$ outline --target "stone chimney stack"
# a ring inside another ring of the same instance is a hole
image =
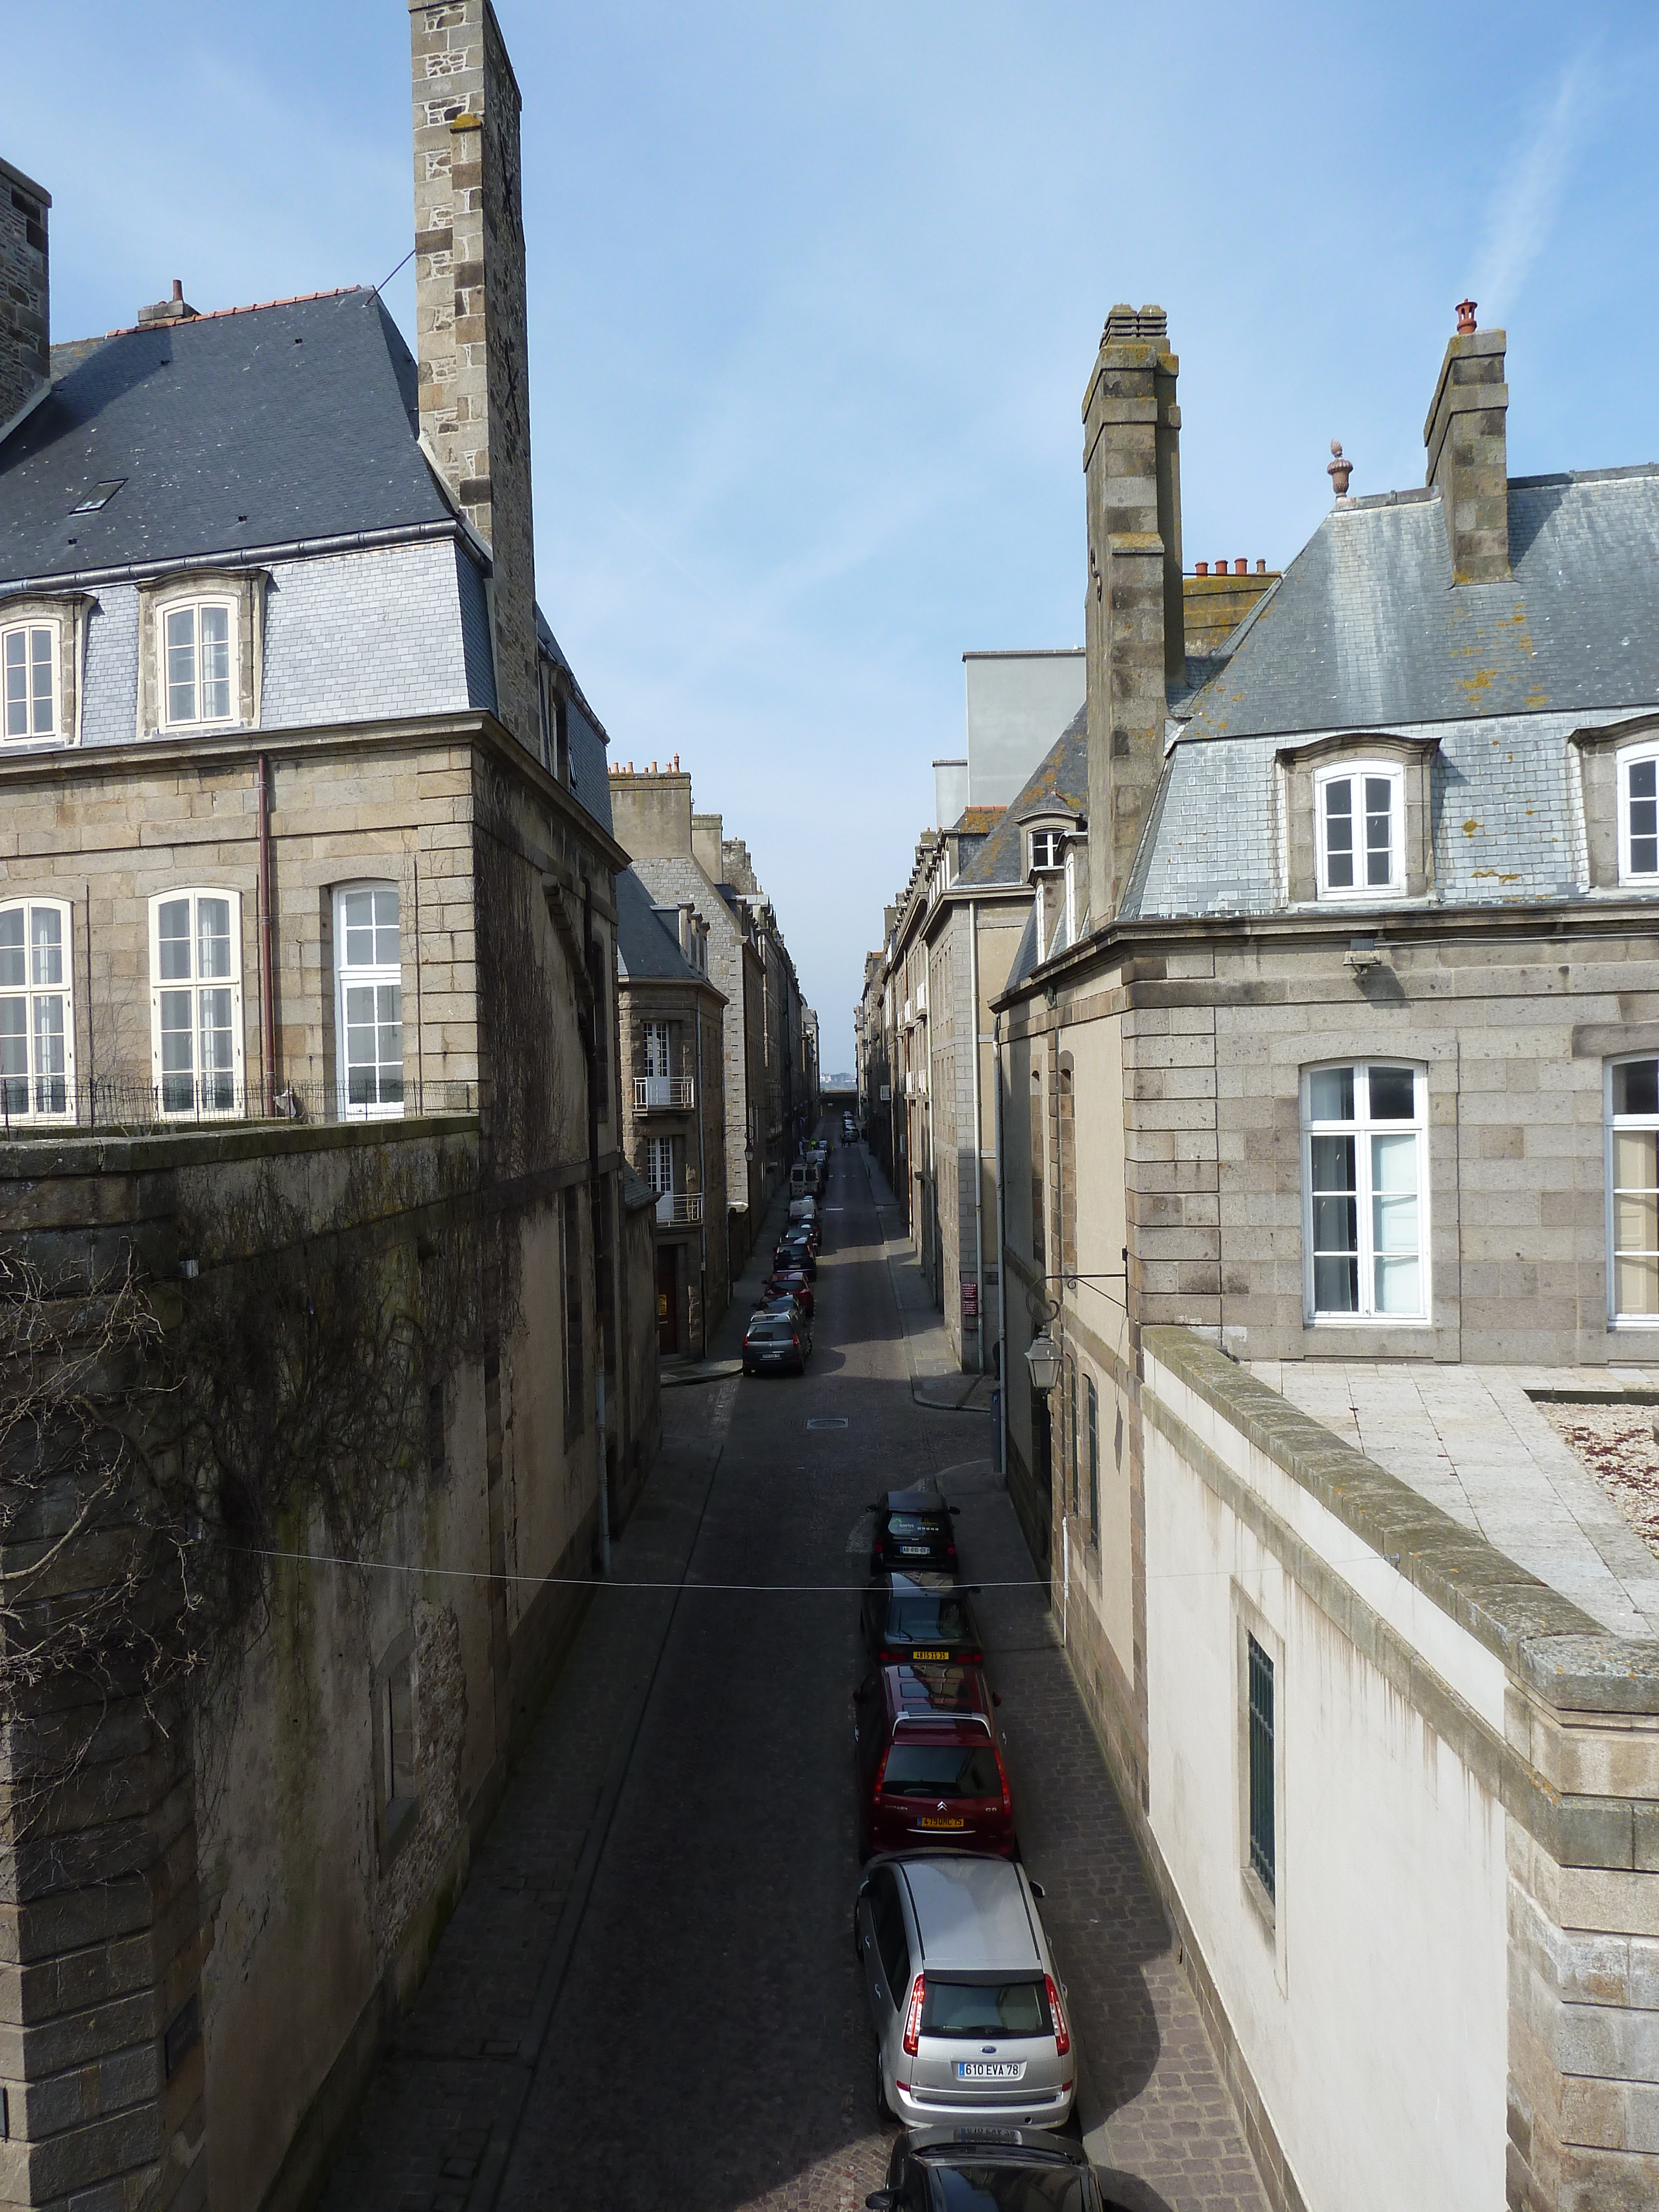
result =
[[[50,378],[48,194],[19,171],[0,159],[0,428],[39,392]]]
[[[1440,493],[1448,537],[1454,585],[1502,580],[1510,574],[1508,534],[1506,335],[1501,329],[1477,330],[1474,301],[1460,302],[1457,331],[1449,343],[1425,432],[1427,461],[1426,482]]]
[[[422,441],[453,501],[491,552],[493,641],[499,718],[530,751],[539,751],[528,379],[526,278],[520,185],[520,92],[489,0],[411,0],[416,306],[420,426]]]
[[[1182,681],[1185,671],[1176,356],[1169,350],[1166,315],[1160,307],[1117,306],[1109,314],[1083,405],[1089,570],[1085,609],[1090,908],[1096,927],[1113,919],[1121,903],[1162,765],[1169,684]]]
[[[609,784],[615,838],[634,859],[692,858],[694,851],[691,780],[690,774],[678,769],[661,770],[653,763],[650,770],[630,773],[611,769]]]
[[[692,817],[693,855],[710,881],[717,884],[725,880],[723,871],[723,818],[719,813],[694,813]]]

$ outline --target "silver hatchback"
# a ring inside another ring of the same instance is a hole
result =
[[[867,1986],[878,2046],[878,2106],[911,2128],[969,2122],[1057,2128],[1067,2121],[1073,2101],[1076,2067],[1063,1995],[1038,1913],[1036,1892],[1023,1867],[1002,1858],[945,1851],[896,1854],[871,1861],[859,1892],[854,1929]]]

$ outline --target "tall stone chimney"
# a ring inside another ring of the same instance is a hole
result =
[[[453,500],[493,556],[491,603],[499,718],[529,750],[539,752],[527,344],[527,303],[520,158],[520,94],[489,0],[411,0],[416,307],[420,423],[422,439]]]
[[[635,860],[694,857],[694,840],[690,775],[684,771],[653,769],[632,774],[611,770],[609,785],[614,836]]]
[[[699,865],[712,882],[717,884],[723,881],[723,818],[719,813],[693,813],[692,819],[693,854]]]
[[[1510,574],[1508,535],[1506,334],[1500,329],[1478,331],[1474,319],[1475,302],[1460,303],[1458,329],[1449,343],[1425,432],[1427,457],[1426,482],[1439,491],[1448,536],[1454,585],[1502,580]]]
[[[0,427],[42,388],[50,378],[48,194],[21,173],[0,159]]]
[[[1090,908],[1097,927],[1115,916],[1121,903],[1163,762],[1168,686],[1185,678],[1176,386],[1178,360],[1168,347],[1167,317],[1160,307],[1118,305],[1109,315],[1082,408],[1090,572],[1085,609]]]

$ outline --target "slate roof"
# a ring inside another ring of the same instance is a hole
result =
[[[1086,707],[1080,708],[1018,795],[998,819],[997,825],[957,879],[958,885],[1022,883],[1025,880],[1021,818],[1048,805],[1074,814],[1086,811],[1088,781]]]
[[[377,292],[357,287],[337,294],[136,330],[53,350],[60,378],[0,447],[0,580],[234,553],[243,549],[444,520],[450,513],[416,443],[416,368]],[[70,511],[98,483],[126,479],[100,511],[75,516]]]
[[[1493,584],[1454,586],[1440,496],[1431,490],[1388,494],[1334,510],[1235,635],[1229,660],[1184,706],[1191,737],[1222,738],[1458,720],[1474,715],[1638,708],[1659,702],[1659,467],[1651,465],[1510,481],[1510,579]]]
[[[684,957],[678,940],[655,913],[652,895],[631,867],[622,870],[616,878],[617,910],[617,939],[619,974],[628,981],[661,980],[696,983],[704,980]]]

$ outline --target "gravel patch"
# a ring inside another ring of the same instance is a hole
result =
[[[1659,1557],[1659,1434],[1655,1433],[1659,1408],[1644,1404],[1544,1401],[1538,1408],[1656,1557]]]

